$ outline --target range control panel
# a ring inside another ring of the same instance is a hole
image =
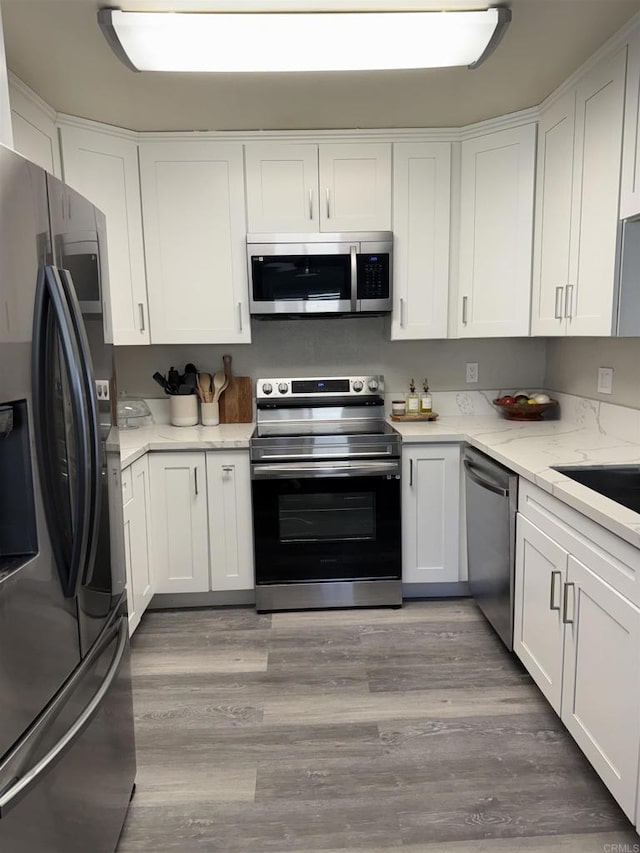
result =
[[[256,396],[258,400],[286,398],[305,399],[319,398],[323,396],[334,397],[353,397],[380,396],[384,390],[384,377],[379,375],[372,376],[339,377],[285,378],[275,378],[259,379],[256,384]]]

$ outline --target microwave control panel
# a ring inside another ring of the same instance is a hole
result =
[[[357,295],[358,299],[388,299],[390,294],[389,267],[389,256],[386,252],[377,254],[359,254],[357,259],[358,273],[358,280]]]

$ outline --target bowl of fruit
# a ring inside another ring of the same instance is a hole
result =
[[[506,419],[522,421],[542,421],[544,412],[558,405],[557,401],[551,399],[545,393],[531,394],[521,391],[513,395],[505,395],[493,400],[494,405],[500,410]]]

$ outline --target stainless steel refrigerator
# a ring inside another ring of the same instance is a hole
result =
[[[0,851],[10,853],[114,853],[135,783],[135,757],[126,600],[119,450],[112,426],[112,401],[115,397],[111,347],[105,343],[103,308],[107,282],[104,217],[87,200],[13,152],[0,146]],[[105,380],[97,394],[95,380]]]

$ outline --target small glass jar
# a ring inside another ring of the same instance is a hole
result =
[[[405,400],[393,400],[392,403],[392,414],[398,416],[406,415],[406,404]]]

